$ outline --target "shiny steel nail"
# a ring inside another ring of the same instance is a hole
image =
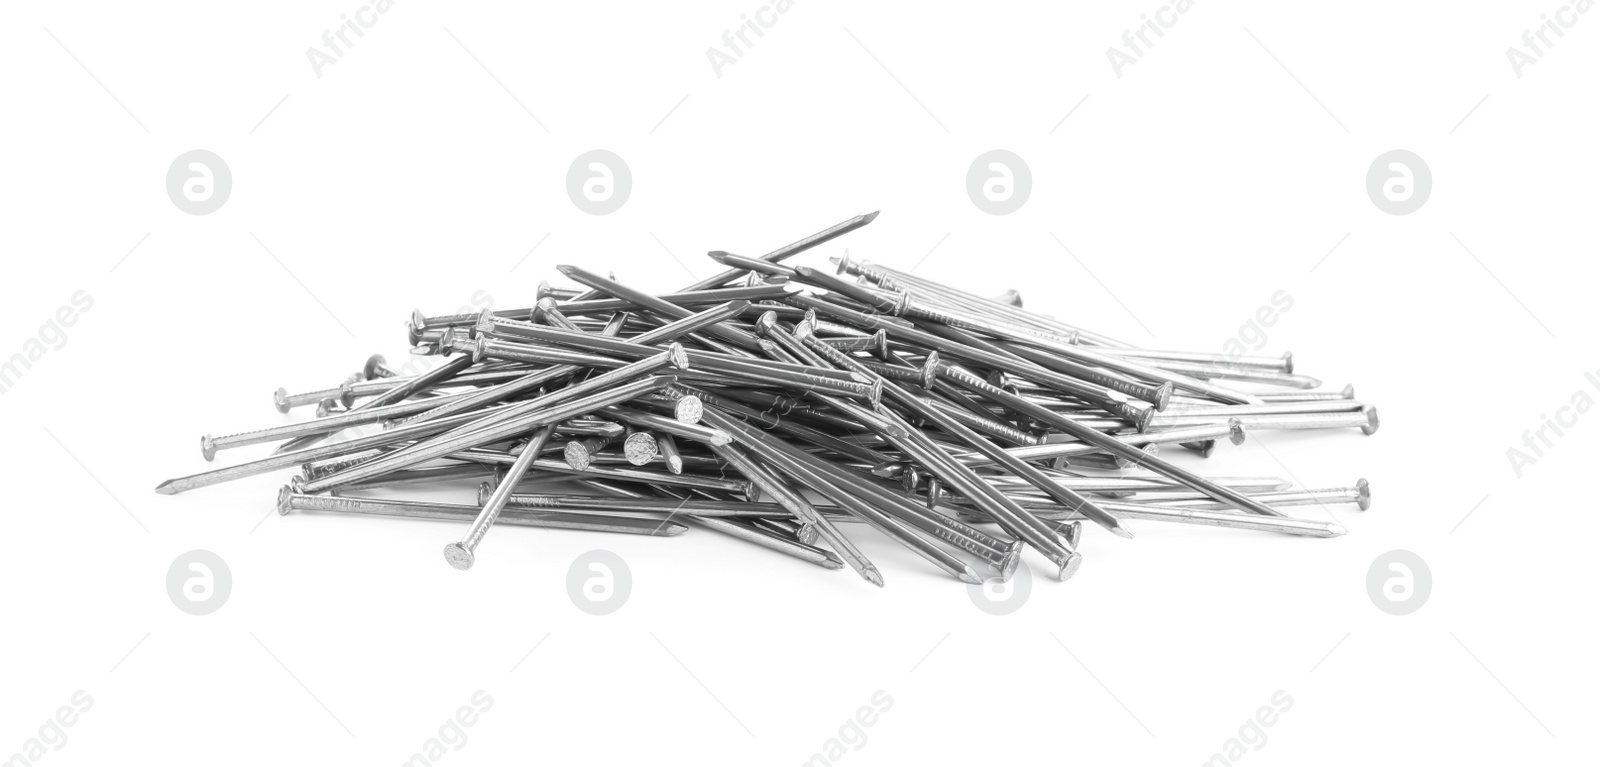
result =
[[[762,260],[776,263],[860,228],[872,222],[879,215],[878,210],[852,217],[852,218],[761,256]],[[685,290],[700,290],[720,287],[743,276],[747,272],[739,269],[733,269],[694,283]]]
[[[290,510],[328,512],[465,521],[473,519],[480,509],[471,505],[310,495],[285,487],[280,490],[278,508],[280,514],[287,514]],[[675,536],[687,530],[683,525],[661,522],[657,520],[607,515],[594,515],[557,511],[533,511],[514,509],[502,513],[498,522],[509,525],[655,536]]]
[[[550,424],[539,429],[517,459],[508,470],[499,489],[485,502],[468,530],[461,540],[447,545],[444,550],[445,559],[453,567],[460,570],[470,569],[475,561],[475,550],[504,509],[513,488],[522,481],[534,460],[555,432],[555,424]]]
[[[1293,430],[1347,428],[1359,428],[1367,435],[1375,434],[1379,427],[1379,418],[1377,408],[1364,404],[1359,411],[1338,413],[1314,413],[1271,415],[1244,415],[1234,417],[1248,430]],[[1162,425],[1190,425],[1217,421],[1217,416],[1182,415],[1161,416]]]
[[[739,447],[732,445],[712,446],[713,451],[726,460],[760,490],[809,526],[862,578],[879,587],[885,585],[882,575],[869,559],[829,520],[822,516],[804,496],[791,490],[781,479],[756,462]]]

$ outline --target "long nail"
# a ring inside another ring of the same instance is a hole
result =
[[[761,260],[776,263],[872,223],[878,215],[878,210],[852,217],[852,218],[761,256]],[[720,287],[743,276],[746,272],[741,269],[731,269],[690,285],[684,290],[700,290]]]
[[[843,561],[831,552],[793,540],[788,540],[778,535],[761,530],[748,523],[736,519],[685,515],[685,519],[693,523],[772,550],[830,569],[843,569]]]
[[[285,487],[280,491],[278,508],[280,515],[292,511],[312,511],[465,521],[473,519],[480,509],[470,505],[309,495]],[[649,519],[555,511],[529,511],[512,509],[502,513],[500,523],[509,525],[655,536],[672,536],[681,534],[686,530],[685,526]]]
[[[713,451],[724,458],[750,481],[814,530],[843,560],[864,579],[880,588],[885,584],[881,573],[837,527],[819,513],[801,494],[793,492],[776,477],[745,454],[739,447],[729,446],[713,446]]]
[[[306,491],[315,493],[372,476],[415,465],[465,449],[508,439],[533,427],[557,422],[574,416],[587,414],[611,404],[626,401],[674,382],[672,376],[652,376],[627,382],[603,392],[576,399],[562,396],[563,402],[509,418],[497,414],[481,420],[492,421],[474,429],[472,424],[458,428],[456,433],[434,437],[377,459],[307,483]],[[551,399],[576,387],[571,387],[534,400],[530,404]]]
[[[694,314],[688,310],[645,293],[571,265],[563,265],[557,267],[563,274],[576,281],[619,298],[626,299],[654,313],[673,319],[684,319]],[[704,328],[705,333],[737,347],[753,351],[758,348],[755,337],[724,324],[717,324]]]
[[[461,540],[447,545],[444,550],[445,559],[453,567],[460,570],[470,569],[475,561],[475,550],[504,509],[514,487],[521,482],[533,462],[555,431],[555,424],[550,424],[539,429],[521,454],[509,469],[499,488],[483,505],[471,526]]]
[[[1345,428],[1358,428],[1368,435],[1374,434],[1379,429],[1379,418],[1377,408],[1370,405],[1362,405],[1358,411],[1335,413],[1312,413],[1269,415],[1242,415],[1233,417],[1247,430],[1295,430]],[[1184,415],[1162,416],[1163,424],[1174,426],[1214,422],[1222,416]]]

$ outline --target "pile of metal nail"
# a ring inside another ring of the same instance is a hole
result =
[[[672,293],[654,295],[574,266],[559,271],[585,290],[540,286],[535,307],[430,317],[415,312],[408,328],[414,353],[443,361],[418,375],[396,375],[378,356],[339,388],[274,398],[280,411],[316,404],[318,418],[201,441],[206,460],[225,449],[281,442],[269,457],[164,482],[156,490],[168,494],[280,469],[301,471],[280,493],[278,509],[459,520],[465,534],[444,548],[448,563],[466,570],[492,524],[669,536],[695,525],[831,569],[850,568],[880,587],[884,578],[857,546],[868,526],[966,583],[1011,577],[1026,549],[1053,563],[1063,580],[1079,569],[1081,519],[1128,538],[1127,519],[1328,537],[1345,532],[1335,523],[1289,517],[1285,507],[1370,502],[1368,486],[1297,491],[1273,477],[1203,477],[1159,455],[1162,445],[1207,456],[1220,439],[1239,444],[1250,430],[1378,428],[1376,410],[1293,372],[1292,357],[1243,356],[1219,362],[1212,355],[1144,349],[1022,309],[1020,297],[984,298],[877,264],[836,257],[838,275],[783,261],[872,222],[873,212],[849,220],[757,258],[711,252],[728,270]],[[455,503],[392,497],[396,491],[434,484],[466,495],[476,483],[477,496]]]

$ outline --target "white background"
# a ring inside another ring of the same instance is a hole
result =
[[[763,3],[395,5],[320,79],[305,57],[358,3],[7,5],[0,31],[4,124],[0,355],[16,353],[80,289],[94,304],[0,399],[8,473],[0,755],[9,759],[80,689],[95,701],[44,763],[405,763],[479,689],[495,702],[443,762],[804,764],[880,689],[894,700],[844,765],[1079,759],[1092,763],[1204,764],[1280,689],[1295,701],[1243,764],[1570,762],[1595,750],[1592,486],[1600,415],[1585,415],[1518,479],[1505,454],[1580,390],[1600,399],[1582,374],[1600,368],[1593,314],[1597,12],[1588,13],[1518,79],[1504,53],[1560,3],[1311,5],[1199,2],[1118,79],[1105,54],[1160,1],[1080,6],[797,3],[718,78],[705,53]],[[408,311],[454,312],[482,290],[501,308],[531,304],[535,285],[568,262],[664,291],[713,273],[706,249],[759,254],[856,213],[880,208],[878,222],[798,260],[815,266],[841,250],[989,294],[1016,286],[1033,308],[1147,346],[1218,351],[1277,290],[1294,297],[1262,351],[1294,350],[1299,368],[1382,408],[1378,435],[1265,433],[1192,465],[1212,474],[1278,474],[1318,488],[1371,479],[1375,506],[1302,510],[1347,525],[1347,537],[1319,540],[1132,522],[1135,541],[1086,530],[1082,573],[1058,584],[1035,559],[1030,601],[1009,617],[979,612],[965,588],[875,535],[862,541],[889,581],[884,590],[698,530],[672,540],[496,528],[470,573],[448,568],[439,553],[459,524],[270,514],[281,473],[167,498],[151,492],[159,480],[204,469],[196,438],[282,423],[268,393],[334,386],[373,351],[403,360]],[[616,152],[632,167],[633,196],[612,216],[580,213],[563,188],[569,162],[594,147]],[[635,580],[630,601],[606,618],[580,613],[565,592],[568,564],[594,547],[623,556]],[[965,195],[967,165],[995,147],[1020,154],[1035,180],[1031,199],[1014,215],[985,215]],[[1368,165],[1391,148],[1417,152],[1433,170],[1432,197],[1408,217],[1381,213],[1364,191]],[[164,590],[167,566],[190,549],[215,551],[232,569],[230,601],[204,618],[178,612]],[[210,216],[181,213],[163,189],[168,165],[195,148],[217,152],[233,171],[232,196]],[[1415,551],[1432,569],[1432,597],[1409,617],[1380,613],[1366,594],[1367,567],[1391,549]]]

